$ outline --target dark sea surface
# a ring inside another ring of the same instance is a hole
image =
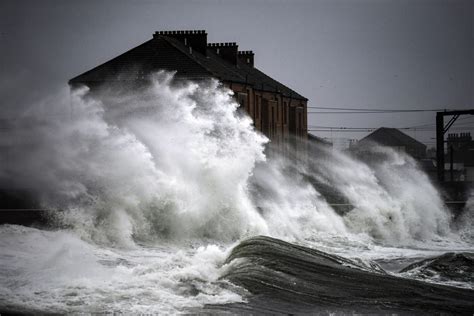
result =
[[[474,290],[433,284],[391,275],[380,270],[363,267],[350,260],[316,250],[292,244],[273,238],[259,236],[244,241],[234,248],[227,260],[232,266],[224,278],[248,290],[248,303],[231,304],[226,306],[207,306],[205,311],[227,311],[238,312],[298,314],[317,313],[367,313],[436,314],[440,313],[467,314],[474,314]],[[469,270],[474,267],[471,260]],[[453,266],[451,270],[455,271],[457,267]]]

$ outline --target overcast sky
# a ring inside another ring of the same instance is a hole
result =
[[[44,1],[0,0],[0,90],[2,106],[1,117],[14,117],[34,100],[66,84],[67,80],[138,45],[151,38],[154,31],[167,30],[206,29],[209,42],[237,42],[240,50],[254,50],[256,67],[310,99],[308,106],[395,109],[430,109],[434,108],[463,109],[474,108],[474,0],[398,0],[272,1],[268,0],[246,1],[207,1],[202,0],[186,1],[62,1]],[[356,127],[402,127],[434,123],[435,113],[366,114],[362,115],[309,114],[309,124],[319,126]],[[353,134],[334,132],[316,135],[330,137],[364,137],[367,133]],[[434,133],[407,132],[425,142],[433,142]],[[474,116],[459,125],[474,128]]]

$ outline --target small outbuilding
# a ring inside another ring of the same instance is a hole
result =
[[[358,150],[363,150],[376,144],[377,144],[395,149],[395,150],[404,152],[410,155],[414,158],[419,160],[426,158],[426,150],[427,146],[406,134],[395,128],[391,128],[381,127],[374,131],[370,134],[360,140],[359,141],[356,146]]]

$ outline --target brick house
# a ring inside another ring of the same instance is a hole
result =
[[[307,139],[307,99],[279,82],[266,75],[254,66],[254,53],[250,51],[238,51],[237,43],[207,43],[207,33],[203,30],[193,31],[167,31],[155,32],[152,39],[70,80],[69,84],[73,87],[80,85],[86,85],[92,90],[106,83],[119,82],[138,83],[146,81],[147,75],[155,71],[161,70],[176,71],[175,80],[190,80],[197,81],[215,77],[234,92],[236,99],[246,111],[253,120],[255,128],[265,134],[275,144],[282,144],[289,140],[293,134],[298,139]]]

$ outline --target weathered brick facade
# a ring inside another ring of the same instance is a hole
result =
[[[224,82],[228,87],[234,91],[237,100],[253,120],[255,128],[264,134],[275,143],[280,144],[289,140],[291,136],[307,139],[307,100],[302,100],[294,99],[284,96],[278,92],[271,92],[259,90],[252,87],[236,83],[228,82]]]

